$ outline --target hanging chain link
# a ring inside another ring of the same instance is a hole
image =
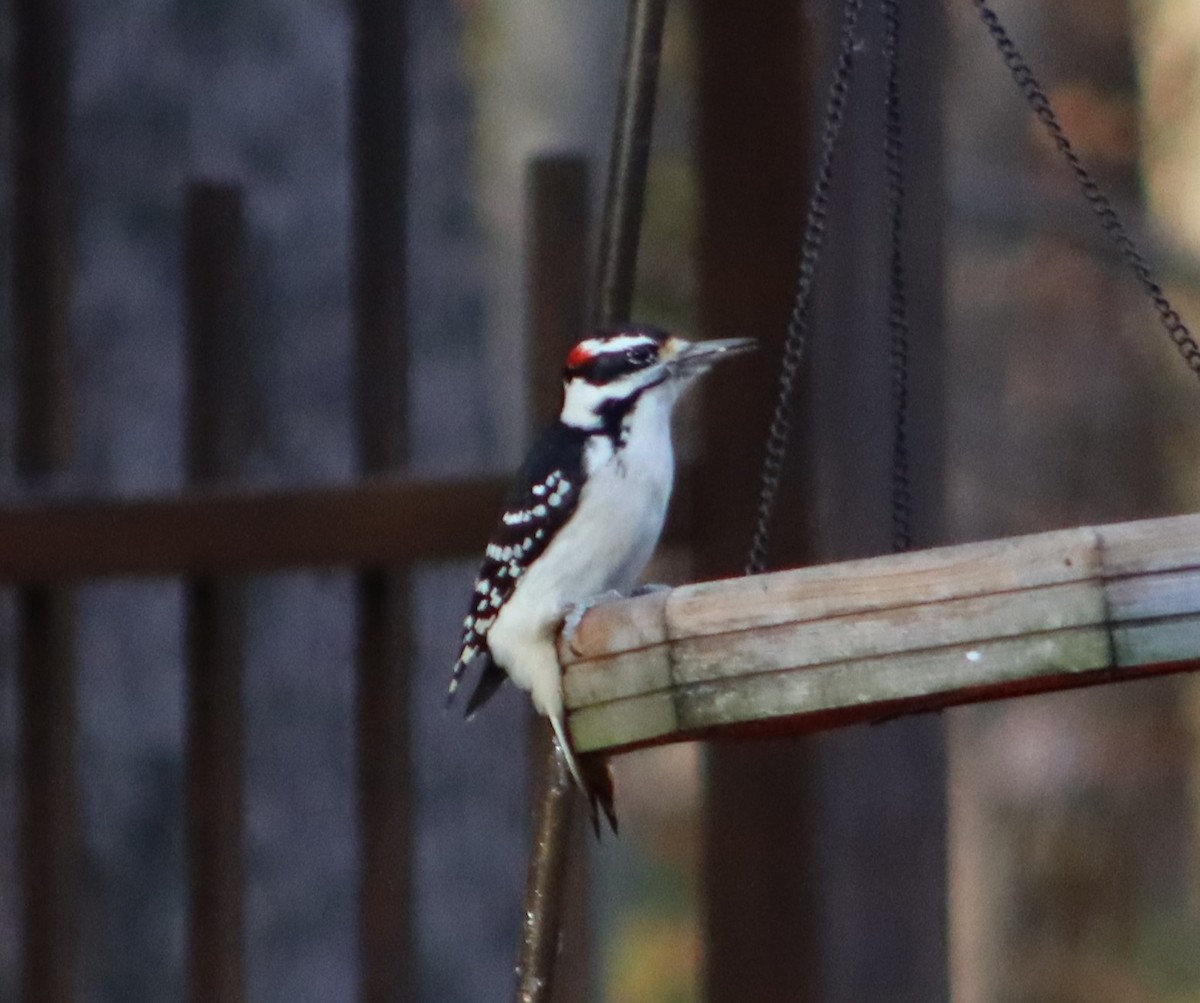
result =
[[[1122,257],[1135,274],[1158,313],[1162,325],[1188,367],[1200,378],[1200,347],[1153,277],[1145,260],[1134,244],[1110,201],[1081,162],[1050,104],[1048,97],[987,0],[972,0],[1014,80],[1072,172],[1082,192]]]
[[[803,236],[797,286],[784,344],[777,400],[768,433],[755,530],[745,571],[749,574],[761,573],[765,568],[772,516],[794,419],[793,396],[807,342],[813,284],[825,237],[834,159],[841,132],[852,74],[861,0],[846,0],[843,12],[839,52],[826,106],[819,169],[809,204]],[[904,154],[899,79],[900,0],[880,0],[885,26],[883,50],[886,72],[884,152],[890,253],[888,327],[894,429],[892,455],[892,510],[893,550],[902,551],[911,547],[912,499],[908,435],[909,379],[909,329],[903,256]],[[1189,369],[1200,378],[1200,347],[1154,278],[1111,202],[1076,154],[1042,87],[987,0],[972,0],[1013,78],[1070,169],[1090,207],[1151,300],[1165,330]]]
[[[793,425],[794,409],[792,401],[807,341],[813,284],[825,236],[834,159],[844,119],[856,47],[856,30],[863,0],[846,0],[842,18],[839,52],[828,97],[822,134],[820,164],[809,203],[802,241],[798,279],[784,345],[776,403],[767,439],[755,530],[745,570],[747,574],[758,574],[765,569],[772,514],[780,485],[785,457]]]
[[[908,435],[909,371],[909,327],[902,243],[905,193],[904,182],[904,151],[899,79],[900,6],[898,0],[882,0],[881,6],[884,22],[883,54],[886,74],[885,105],[884,155],[890,252],[888,327],[894,429],[892,448],[892,545],[895,552],[907,551],[912,545],[912,503]]]

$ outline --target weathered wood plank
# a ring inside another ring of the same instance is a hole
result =
[[[670,591],[657,591],[641,597],[617,599],[605,604],[606,616],[586,616],[569,642],[569,653],[564,655],[564,662],[576,661],[592,652],[615,653],[640,650],[666,641],[668,637],[666,626],[666,605],[668,597],[684,591],[680,588]]]
[[[1119,579],[1105,579],[1105,596],[1112,618],[1117,621],[1138,618],[1163,617],[1200,612],[1200,569],[1187,569],[1180,571],[1160,571]]]
[[[1120,666],[1139,666],[1200,660],[1200,616],[1193,615],[1117,626],[1113,631],[1113,646],[1116,664]]]
[[[1200,516],[1190,515],[1109,525],[1097,530],[1103,551],[1103,561],[1107,576],[1112,577],[1190,567],[1200,567],[1200,532],[1196,531]]]
[[[914,595],[927,602],[1082,580],[1095,572],[1099,558],[1094,530],[1072,529],[1031,537],[980,542],[737,579],[683,586],[671,594],[667,620],[670,637],[679,638],[766,626],[786,622],[823,619],[850,613],[912,605]]]
[[[884,653],[892,655],[916,651],[927,651],[954,644],[983,644],[992,640],[1078,626],[1104,624],[1106,617],[1103,590],[1097,580],[1020,591],[924,603],[853,616],[840,616],[813,622],[679,640],[672,648],[673,682],[684,684],[870,658]]]
[[[588,613],[563,658],[572,733],[580,751],[607,750],[733,731],[768,721],[797,733],[917,710],[1187,669],[1200,661],[1200,515],[1095,528],[1085,528],[692,586],[599,606]]]

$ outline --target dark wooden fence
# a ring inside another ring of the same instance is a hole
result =
[[[31,1003],[68,1003],[75,998],[76,884],[79,856],[70,588],[80,580],[121,575],[167,575],[187,581],[188,977],[191,1000],[218,1003],[244,999],[242,832],[242,599],[236,576],[295,567],[343,567],[357,570],[361,1000],[378,1003],[412,997],[412,818],[406,663],[411,651],[406,568],[418,561],[478,554],[502,501],[504,483],[495,477],[428,482],[407,476],[405,189],[407,145],[403,4],[358,0],[354,5],[354,320],[359,483],[343,487],[251,492],[237,487],[244,446],[238,441],[243,312],[241,193],[232,186],[198,183],[187,191],[188,490],[174,497],[62,502],[48,495],[0,509],[0,579],[20,590],[21,872],[24,886],[23,997]],[[758,458],[790,290],[801,215],[812,32],[793,5],[776,4],[766,14],[707,0],[698,5],[702,335],[759,335],[765,346],[747,383],[720,383],[721,413],[710,410],[702,428],[714,474],[687,478],[668,533],[696,546],[703,574],[736,573],[748,539]],[[811,998],[817,890],[811,875],[813,767],[807,747],[772,744],[719,749],[710,760],[706,839],[707,997],[711,1002]],[[66,98],[70,25],[65,0],[25,0],[17,5],[15,308],[20,403],[17,434],[21,472],[34,490],[70,465],[70,389],[65,378],[70,275]],[[551,409],[563,344],[584,324],[587,174],[578,162],[543,162],[531,172],[531,386],[539,415]],[[614,178],[644,170],[656,78],[627,71],[625,106],[642,131],[632,148],[614,151]],[[604,258],[594,310],[607,317],[628,314],[630,289],[615,281],[618,260]],[[776,559],[786,564],[815,556],[812,530],[799,514],[780,528]],[[940,776],[933,777],[938,796],[914,826],[930,854],[943,853]],[[631,3],[631,40],[661,30],[666,0]],[[939,910],[932,928],[912,934],[935,945],[920,984],[945,990]],[[636,251],[638,202],[632,227],[604,245],[629,265]],[[781,507],[800,514],[803,484],[789,483]],[[921,749],[941,746],[936,729],[915,739]],[[883,414],[870,433],[885,442],[891,432]],[[930,2],[912,19],[936,22]],[[895,905],[886,921],[912,925]]]
[[[67,379],[71,257],[67,102],[71,41],[68,5],[57,0],[16,5],[16,152],[13,190],[18,464],[33,500],[0,511],[0,579],[18,587],[21,753],[19,844],[23,890],[22,997],[40,1003],[65,1003],[76,998],[80,835],[75,757],[76,693],[71,622],[73,584],[100,576],[155,575],[185,578],[187,675],[186,786],[189,999],[211,1003],[244,1000],[243,746],[242,693],[244,598],[237,575],[295,567],[359,567],[358,699],[361,999],[373,1003],[411,997],[413,989],[411,882],[412,819],[406,662],[411,652],[405,567],[416,561],[479,554],[505,489],[498,477],[429,483],[406,478],[405,191],[407,157],[404,5],[368,0],[355,3],[354,144],[354,299],[358,456],[364,481],[348,487],[278,492],[248,492],[237,487],[246,453],[247,333],[242,194],[236,186],[198,182],[186,191],[185,268],[188,400],[186,441],[188,489],[176,497],[61,502],[38,490],[71,465],[71,388]]]

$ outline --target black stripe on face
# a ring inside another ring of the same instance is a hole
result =
[[[653,364],[657,358],[657,350],[653,346],[645,345],[619,352],[603,353],[592,360],[578,375],[593,385],[601,385],[613,382],[623,376]]]
[[[579,378],[595,385],[602,385],[657,362],[662,347],[670,338],[669,332],[650,325],[631,324],[599,329],[575,346],[568,356],[564,374],[566,379]]]

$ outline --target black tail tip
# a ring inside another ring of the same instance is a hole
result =
[[[619,835],[619,828],[614,799],[614,784],[609,759],[600,755],[587,755],[580,758],[579,762],[589,802],[590,821],[597,841],[602,838],[601,811],[615,837]]]

